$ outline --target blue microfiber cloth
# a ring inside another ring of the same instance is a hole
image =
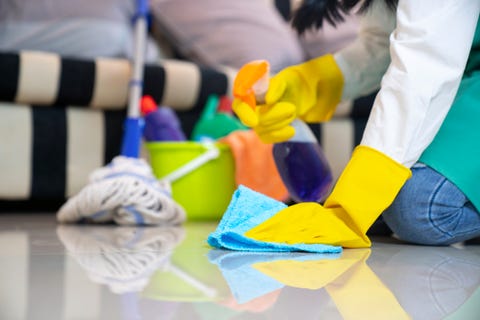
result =
[[[231,290],[232,294],[237,302],[237,303],[242,304],[286,286],[277,280],[268,276],[257,270],[252,266],[259,263],[271,262],[281,260],[291,260],[302,261],[335,259],[339,258],[340,254],[324,254],[298,252],[294,253],[288,252],[237,252],[214,249],[209,251],[208,256],[210,262],[217,265],[220,269]]]
[[[303,251],[317,253],[338,253],[342,251],[342,247],[320,244],[290,244],[259,241],[243,236],[247,231],[257,226],[271,217],[281,210],[287,207],[284,203],[278,201],[240,185],[234,193],[232,199],[217,228],[208,238],[208,243],[213,247],[241,251],[274,252]]]

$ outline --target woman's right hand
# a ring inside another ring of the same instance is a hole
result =
[[[294,136],[294,129],[289,124],[297,117],[306,122],[313,123],[327,121],[331,118],[341,98],[343,83],[343,76],[332,55],[328,54],[294,66],[287,67],[271,78],[263,104],[252,106],[252,102],[238,97],[233,102],[233,110],[244,124],[254,129],[262,140],[267,143],[275,143],[285,141]]]

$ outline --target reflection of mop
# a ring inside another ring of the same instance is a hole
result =
[[[61,226],[57,227],[57,235],[67,251],[86,272],[88,276],[93,282],[107,285],[113,293],[120,294],[127,300],[136,297],[127,293],[141,292],[148,284],[152,275],[157,271],[164,273],[170,272],[183,281],[200,292],[205,296],[211,299],[216,297],[217,291],[213,288],[208,286],[176,266],[170,261],[170,257],[176,247],[183,241],[185,235],[183,227],[142,227],[120,226],[116,228],[111,228],[107,226],[96,226],[86,228],[82,226]]]
[[[57,235],[69,253],[86,272],[91,280],[97,283],[106,284],[112,292],[119,294],[130,292],[139,292],[147,285],[152,274],[156,271],[168,268],[170,257],[174,249],[184,239],[184,230],[180,227],[152,227],[146,228],[123,226],[112,228],[105,226],[86,227],[80,226],[58,226]]]
[[[175,248],[184,238],[184,229],[180,227],[145,227],[121,226],[114,228],[107,226],[94,226],[86,228],[82,226],[68,226],[62,225],[57,228],[57,235],[65,247],[67,251],[86,272],[88,276],[93,282],[107,285],[111,292],[120,295],[123,319],[139,319],[140,310],[138,304],[138,295],[148,284],[152,275],[158,270],[163,270]]]
[[[185,211],[171,197],[171,190],[169,181],[158,182],[147,163],[143,159],[139,159],[143,122],[141,118],[139,105],[143,87],[144,56],[147,28],[148,0],[137,0],[137,12],[135,18],[135,46],[132,76],[129,86],[129,102],[125,124],[122,151],[122,155],[115,158],[108,166],[98,169],[91,174],[89,184],[77,195],[71,198],[62,206],[57,214],[58,222],[74,222],[84,219],[94,222],[114,221],[119,224],[177,224],[185,221]]]

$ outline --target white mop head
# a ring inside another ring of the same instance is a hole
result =
[[[176,225],[185,221],[186,215],[184,209],[172,199],[170,182],[160,181],[154,177],[149,165],[142,159],[117,156],[108,166],[97,169],[90,176],[90,183],[83,188],[77,195],[69,199],[60,209],[57,214],[57,221],[65,223],[71,223],[86,220],[92,222],[113,222],[123,225]]]

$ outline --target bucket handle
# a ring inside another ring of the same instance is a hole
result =
[[[208,150],[206,152],[188,162],[179,168],[160,179],[161,180],[165,180],[169,182],[173,182],[195,170],[199,167],[210,161],[219,157],[220,153],[219,149],[215,145],[214,143],[210,142],[205,142],[201,144]]]

